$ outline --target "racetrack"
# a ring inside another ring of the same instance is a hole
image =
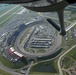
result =
[[[20,45],[20,43],[19,45],[20,39],[24,33],[24,30],[18,37],[15,43],[16,47],[15,45],[16,50],[20,51],[25,57],[38,57],[47,56],[52,54],[56,52],[61,48],[62,44],[62,38],[58,33],[57,36],[55,38],[55,42],[52,46],[47,52],[43,53],[33,53],[27,52],[24,48],[25,41],[24,40],[23,44]],[[33,26],[35,24],[37,24],[37,22],[35,22],[28,25]],[[39,25],[41,21],[42,22],[41,20],[39,23]],[[25,39],[25,38],[24,37],[24,39]]]

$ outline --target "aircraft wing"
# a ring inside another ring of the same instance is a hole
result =
[[[11,4],[19,4],[31,2],[40,1],[38,0],[0,0],[0,3],[4,3]]]
[[[76,1],[76,0],[60,0],[62,1],[59,0],[0,0],[0,3],[15,4],[20,4],[26,8],[34,11],[41,12],[46,12],[57,11],[64,8],[68,5],[72,3],[75,3]],[[44,1],[46,1],[46,4],[48,1],[49,5],[44,4]],[[33,5],[35,5],[34,1],[35,3],[36,1],[36,6]],[[32,3],[30,4],[25,4],[27,3]],[[42,1],[42,3],[40,2]],[[59,2],[58,3],[58,1],[59,1]],[[41,3],[41,4],[40,5],[40,3]]]
[[[70,5],[64,0],[58,3],[54,4],[52,4],[50,3],[49,5],[45,6],[36,7],[32,6],[34,7],[30,6],[23,6],[26,8],[34,11],[41,12],[46,12],[57,11],[64,8],[68,5]]]
[[[52,27],[55,27],[58,31],[62,31],[61,32],[60,34],[64,36],[66,34],[66,30],[67,32],[74,24],[69,27],[65,30],[64,20],[63,16],[65,15],[63,15],[64,9],[67,5],[71,4],[76,3],[76,0],[0,0],[0,3],[15,4],[20,4],[24,7],[31,10],[39,12],[49,12],[56,11],[58,14],[59,19],[60,23],[60,27],[50,19],[47,19],[48,22],[54,26]],[[58,1],[59,1],[59,2],[58,3]],[[48,3],[47,4],[47,2],[48,2]]]

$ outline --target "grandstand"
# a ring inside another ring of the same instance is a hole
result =
[[[22,58],[24,56],[22,54],[16,51],[15,50],[12,46],[9,50],[10,54],[14,54],[13,55],[15,58],[16,59]]]

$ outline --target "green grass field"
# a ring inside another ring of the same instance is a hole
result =
[[[0,60],[4,66],[5,64],[5,66],[10,68],[13,69],[18,69],[23,67],[26,66],[25,60],[23,63],[23,61],[17,62],[19,63],[14,63],[9,61],[0,55]]]
[[[54,74],[57,73],[57,70],[55,66],[55,62],[53,61],[49,61],[45,62],[42,62],[38,64],[33,66],[30,70],[30,74],[41,73],[39,74],[44,73],[48,73],[52,74],[50,73]]]
[[[72,41],[71,40],[69,31],[67,32],[68,36],[68,42]]]
[[[0,75],[12,75],[6,72],[1,69],[0,70]]]
[[[38,53],[45,53],[46,52],[45,49],[41,49],[36,52]]]
[[[70,58],[66,56],[65,55],[63,62],[62,60],[63,64],[69,63],[67,62],[70,62]]]
[[[76,49],[75,47],[72,51],[67,54],[70,58],[71,57],[76,60]]]
[[[63,58],[62,63],[63,64],[62,67],[67,68],[71,67],[69,66],[76,62],[76,46],[73,50],[66,54],[67,55]]]
[[[76,38],[73,33],[73,37],[71,38],[72,35],[71,35],[69,31],[67,33],[67,40],[68,38],[67,42],[67,46],[70,47],[76,44],[76,40],[75,42]],[[75,26],[72,28],[76,28],[76,24]]]

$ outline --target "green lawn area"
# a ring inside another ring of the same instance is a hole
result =
[[[0,70],[0,75],[12,75],[6,72],[1,69]]]
[[[36,52],[38,53],[45,53],[46,52],[45,49],[41,49]]]
[[[67,35],[68,33],[67,39],[68,37],[67,46],[69,46],[70,47],[76,44],[76,40],[75,42],[76,38],[73,34],[73,39],[71,39],[70,32],[68,30]],[[76,28],[76,25],[73,27]]]
[[[68,30],[67,34],[68,32],[68,44],[71,40],[69,31]]]
[[[72,67],[69,65],[73,65],[71,64],[75,62],[72,60],[69,61],[71,62],[66,63],[64,67],[65,68],[67,68],[65,69]]]
[[[13,69],[18,69],[23,67],[26,66],[26,62],[25,59],[19,62],[15,63],[9,61],[0,55],[0,61],[6,66]]]
[[[70,56],[68,57],[71,57],[76,60],[76,47],[66,55]]]
[[[72,49],[69,53],[68,52],[64,58],[63,57],[62,64],[63,64],[62,67],[67,68],[71,67],[69,66],[76,62],[76,46],[74,49],[73,47],[73,51]]]
[[[63,71],[63,75],[66,75],[66,73],[67,72]]]
[[[71,61],[72,60],[68,57],[66,55],[62,61],[63,66],[64,65]]]
[[[76,29],[76,24],[75,27]]]
[[[76,44],[76,40],[75,42],[76,38],[72,39],[74,40],[70,40],[67,42],[67,46],[71,47],[72,46]]]
[[[33,66],[30,70],[30,74],[35,73],[41,73],[39,74],[44,73],[54,73],[52,74],[57,73],[56,67],[55,66],[55,62],[53,61],[48,61],[46,62],[42,62]]]

